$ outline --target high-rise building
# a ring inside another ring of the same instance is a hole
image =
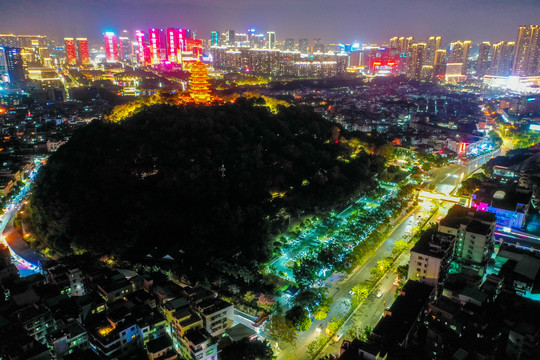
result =
[[[299,39],[299,49],[298,49],[301,53],[306,54],[308,53],[308,39]]]
[[[133,49],[131,40],[128,37],[124,36],[120,36],[119,39],[119,58],[122,60],[126,60],[130,59],[130,58],[133,53]]]
[[[25,79],[22,57],[20,48],[4,47],[4,54],[5,62],[8,78],[8,82],[15,83],[21,81]]]
[[[400,53],[408,53],[410,47],[413,43],[414,39],[413,37],[394,37],[390,39],[390,48],[393,49],[399,50]]]
[[[276,36],[275,32],[271,31],[269,32],[267,32],[267,48],[270,49],[275,49],[276,47]]]
[[[408,273],[408,279],[424,283],[434,287],[436,292],[441,291],[447,276],[449,268],[451,264],[454,247],[456,240],[455,236],[438,232],[427,232],[422,235],[418,241],[410,251],[410,259]]]
[[[320,38],[316,38],[314,39],[313,40],[313,52],[323,52],[325,51],[324,44],[323,44],[321,39]]]
[[[511,74],[512,66],[514,59],[515,46],[515,42],[506,42],[502,41],[498,43],[493,45],[490,67],[488,71],[489,75],[504,76],[508,76]]]
[[[451,43],[450,49],[450,53],[448,63],[454,63],[452,64],[462,63],[462,74],[466,73],[468,62],[468,57],[471,45],[471,41],[456,41]]]
[[[212,31],[211,34],[211,46],[219,46],[220,42],[219,41],[219,32],[215,31]]]
[[[420,80],[422,77],[422,68],[425,62],[426,51],[427,45],[426,43],[415,43],[410,46],[408,54],[407,76],[412,79]]]
[[[117,36],[112,32],[106,32],[104,36],[105,43],[106,61],[109,62],[118,62],[119,60],[119,54]]]
[[[9,77],[7,67],[7,61],[5,52],[4,47],[0,47],[0,83],[5,83],[9,82]]]
[[[88,42],[87,38],[77,38],[76,41],[77,42],[78,54],[79,60],[82,65],[86,65],[90,63],[89,51]]]
[[[70,37],[71,38],[65,37],[67,38],[64,38],[66,52],[67,64],[70,65],[74,65],[77,63],[77,59],[74,39]]]
[[[233,30],[226,30],[225,33],[225,40],[227,45],[234,46],[235,44],[236,39],[235,36],[235,31]]]
[[[540,51],[540,25],[531,25],[527,26],[519,26],[518,35],[516,43],[515,54],[512,71],[512,75],[517,76],[533,76],[538,75],[539,71]]]
[[[446,50],[444,49],[439,49],[435,52],[434,67],[434,77],[438,78],[442,78],[445,74],[446,60]]]
[[[184,52],[188,51],[187,40],[192,38],[192,34],[190,30],[188,29],[178,29],[178,36],[179,52]],[[178,55],[178,59],[182,58]]]
[[[161,51],[162,45],[162,29],[153,28],[148,30],[149,36],[149,45],[151,57],[151,64],[160,64],[162,55]]]
[[[435,55],[437,50],[441,49],[442,41],[442,37],[440,36],[432,36],[428,38],[426,50],[426,54],[425,65],[434,65],[435,61]]]
[[[150,52],[147,50],[147,46],[145,42],[145,36],[143,31],[138,30],[135,32],[135,36],[137,44],[137,50],[138,62],[143,65],[147,65],[150,63],[150,59],[145,55]]]
[[[256,46],[256,39],[255,37],[256,33],[256,29],[252,28],[250,30],[249,28],[247,32],[248,36],[249,45],[252,49],[253,48]]]
[[[489,68],[489,56],[491,47],[491,43],[487,41],[483,42],[479,45],[479,50],[476,68],[476,76],[478,77],[482,77],[487,74],[487,72]]]
[[[459,262],[474,266],[478,266],[480,270],[485,268],[490,259],[494,249],[494,231],[496,223],[496,218],[495,214],[456,205],[449,210],[447,216],[439,222],[438,229],[439,232],[452,235],[456,237],[456,241],[454,251],[454,255]]]
[[[285,44],[284,49],[287,51],[294,51],[295,49],[295,44],[294,39],[289,38],[285,40]]]
[[[177,63],[181,60],[178,56],[180,51],[179,42],[179,38],[178,34],[180,29],[173,28],[169,28],[166,30],[167,48],[167,60],[172,63]]]

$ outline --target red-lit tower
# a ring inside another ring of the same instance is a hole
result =
[[[79,60],[82,65],[86,65],[90,63],[89,51],[87,38],[76,38],[78,49]]]
[[[106,32],[104,37],[105,43],[106,61],[109,62],[118,62],[119,60],[119,56],[118,45],[117,36],[112,32]]]
[[[139,63],[143,65],[147,65],[151,63],[151,58],[149,49],[145,41],[145,36],[143,31],[141,31],[137,30],[135,34],[136,38],[138,54],[138,59]]]
[[[64,38],[66,51],[67,63],[67,64],[71,65],[75,65],[77,62],[76,51],[75,46],[75,42],[73,38]]]
[[[172,63],[179,63],[179,38],[178,34],[180,30],[175,28],[170,28],[166,30],[167,52],[167,60]]]
[[[149,39],[151,59],[151,63],[154,64],[160,64],[161,62],[161,45],[162,47],[161,38],[162,31],[161,29],[151,28],[153,29],[149,29]]]
[[[190,36],[190,32],[186,29],[178,29],[178,41],[180,49],[180,51],[185,52],[187,51],[187,40]]]

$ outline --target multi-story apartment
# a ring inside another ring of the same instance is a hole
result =
[[[19,322],[29,335],[39,342],[45,345],[47,332],[54,329],[54,323],[51,312],[46,306],[42,305],[32,304],[17,311],[16,316]]]
[[[86,331],[77,321],[73,320],[61,328],[53,332],[47,336],[47,342],[50,348],[51,352],[55,359],[61,359],[77,350],[85,350],[89,348],[88,336]]]
[[[219,299],[206,299],[196,305],[196,308],[203,319],[204,327],[212,336],[216,336],[220,335],[233,325],[234,309],[234,305]]]
[[[454,247],[454,254],[457,260],[463,264],[470,265],[479,270],[483,274],[493,251],[493,235],[496,222],[495,214],[456,205],[450,209],[446,217],[439,222],[438,229],[439,232],[452,235],[456,237],[456,243]]]
[[[445,234],[433,231],[427,231],[420,239],[410,251],[410,258],[408,274],[408,279],[422,282],[435,288],[435,292],[438,293],[446,278],[453,254],[455,237],[453,235]]]
[[[218,360],[218,350],[217,343],[208,332],[204,329],[199,328],[188,331],[182,339],[182,342],[188,351],[189,355],[192,359],[203,360]]]

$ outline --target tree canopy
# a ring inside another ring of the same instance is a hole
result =
[[[350,147],[338,139],[350,135],[308,108],[282,107],[274,114],[264,107],[255,106],[252,101],[241,101],[234,104],[207,107],[158,105],[152,106],[121,122],[95,121],[76,132],[69,142],[50,157],[47,165],[40,171],[31,200],[31,217],[39,233],[51,245],[66,252],[72,252],[79,249],[129,258],[140,258],[151,252],[170,255],[187,271],[201,268],[201,264],[212,265],[212,259],[235,260],[235,264],[254,263],[268,259],[272,250],[271,236],[281,230],[287,222],[278,215],[284,211],[292,214],[324,209],[346,201],[351,195],[369,191],[376,185],[375,176],[384,170],[384,161],[381,157],[363,152],[353,154]]]

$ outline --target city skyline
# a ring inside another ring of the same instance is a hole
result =
[[[122,0],[107,2],[100,0],[89,2],[59,0],[53,3],[24,0],[3,5],[3,12],[5,16],[0,33],[41,33],[60,39],[67,36],[88,37],[91,42],[98,40],[103,32],[110,31],[119,32],[125,28],[131,33],[140,28],[161,27],[180,27],[193,29],[199,38],[210,39],[211,31],[218,30],[235,29],[239,32],[255,27],[258,32],[276,31],[276,41],[282,41],[286,38],[320,38],[326,42],[351,42],[376,43],[387,42],[391,36],[413,36],[420,39],[439,34],[448,40],[471,40],[476,43],[484,41],[514,41],[516,36],[515,30],[518,26],[536,23],[540,13],[540,3],[532,0],[504,1],[480,1],[470,4],[463,0],[433,2],[425,0],[411,0],[405,8],[402,2],[394,0],[384,0],[376,3],[368,0],[352,1],[347,0],[329,5],[319,1],[309,2],[302,0],[291,3],[280,0],[272,3],[240,0],[225,3],[214,0],[205,0],[194,3],[183,1],[175,2],[168,0]],[[478,18],[492,17],[493,21],[479,23]],[[17,16],[21,12],[26,14],[23,20]],[[496,20],[504,17],[504,21]]]

